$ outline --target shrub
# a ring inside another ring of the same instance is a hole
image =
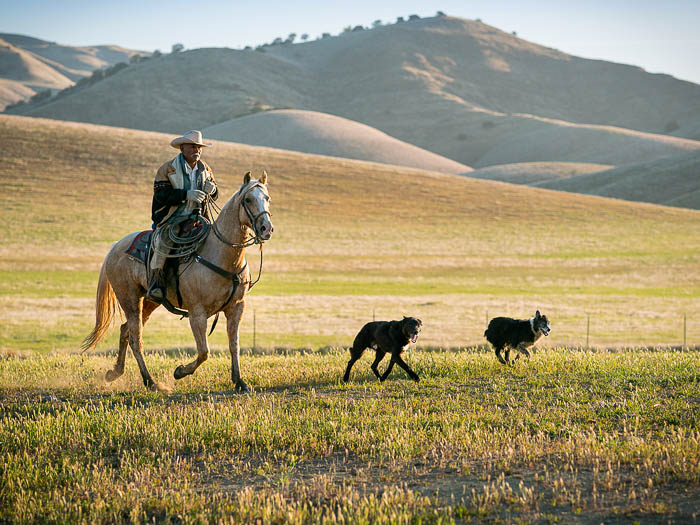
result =
[[[363,31],[365,28],[361,25],[357,25],[351,30],[354,32]]]
[[[443,17],[447,15],[442,11],[437,11],[436,16],[437,17]]]
[[[20,100],[6,106],[4,110],[6,112],[9,110],[17,108],[26,104],[26,100]]]
[[[107,68],[104,72],[104,77],[108,77],[113,75],[122,70],[128,67],[128,64],[124,62],[120,62],[116,64]]]
[[[665,125],[664,132],[668,133],[672,132],[680,128],[680,127],[678,123],[675,119],[670,121]]]
[[[409,16],[409,21],[420,20],[420,17],[418,15],[414,14],[413,14]]]
[[[182,52],[184,49],[184,45],[180,43],[176,43],[172,45],[171,52],[172,54],[176,54]]]
[[[46,89],[41,91],[40,91],[35,94],[30,98],[30,102],[33,103],[41,102],[47,100],[51,97],[51,91],[50,89]]]
[[[332,35],[330,33],[326,32],[323,32],[321,36],[322,39],[330,38]]]

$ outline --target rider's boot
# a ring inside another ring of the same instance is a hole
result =
[[[152,301],[158,303],[162,303],[165,297],[165,289],[162,269],[154,269],[153,272],[151,284],[148,290],[147,294],[147,298]]]

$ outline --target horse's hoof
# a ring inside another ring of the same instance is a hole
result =
[[[243,393],[247,394],[251,392],[249,388],[245,383],[241,381],[235,385],[235,391],[239,393]]]
[[[123,374],[113,370],[108,370],[105,375],[105,379],[107,382],[111,382],[115,380],[121,376]]]
[[[174,373],[174,377],[177,381],[178,380],[186,376],[185,369],[184,365],[180,365],[175,369]]]

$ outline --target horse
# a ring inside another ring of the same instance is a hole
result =
[[[226,315],[229,347],[231,358],[231,379],[237,392],[249,392],[249,388],[241,378],[239,362],[239,326],[250,284],[250,273],[245,257],[245,247],[251,245],[250,234],[260,243],[270,239],[273,229],[269,207],[270,200],[267,188],[267,172],[257,181],[247,172],[243,179],[243,185],[226,203],[215,220],[194,261],[183,270],[179,278],[181,305],[189,313],[189,321],[198,352],[195,361],[176,367],[174,374],[176,380],[192,374],[208,358],[209,350],[206,331],[208,318],[221,311]],[[145,298],[148,285],[146,265],[125,253],[140,232],[134,232],[116,242],[108,253],[101,267],[96,297],[96,319],[94,328],[82,343],[83,351],[91,349],[104,337],[112,324],[118,308],[124,313],[125,321],[120,327],[119,348],[116,364],[104,377],[110,383],[123,375],[128,344],[137,362],[145,387],[153,391],[169,392],[169,388],[155,381],[147,369],[143,354],[142,328],[159,305]],[[168,288],[167,297],[173,305],[176,293]]]

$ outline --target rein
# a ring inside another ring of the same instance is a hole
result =
[[[248,281],[248,291],[252,289],[254,285],[258,283],[261,277],[263,262],[263,246],[264,240],[258,235],[256,225],[259,218],[265,214],[271,215],[269,211],[264,210],[255,217],[245,203],[245,196],[256,187],[265,187],[262,183],[257,182],[248,188],[241,195],[239,199],[239,209],[242,205],[251,223],[254,235],[242,243],[233,243],[226,239],[219,230],[215,220],[211,222],[212,229],[219,240],[230,247],[235,248],[244,248],[252,246],[256,244],[260,244],[260,261],[258,277],[255,281]],[[220,275],[232,280],[232,289],[228,298],[217,312],[214,321],[210,330],[209,335],[213,332],[218,320],[220,312],[229,304],[233,297],[238,286],[246,283],[240,281],[238,277],[247,267],[247,261],[239,272],[235,273],[229,272],[205,259],[199,255],[195,255],[194,260]],[[213,202],[209,202],[212,208],[217,207]]]
[[[254,235],[246,240],[242,243],[233,243],[225,238],[218,228],[215,221],[212,222],[212,228],[218,239],[229,246],[235,248],[246,248],[258,244],[262,245],[263,241],[259,236],[257,232],[256,225],[259,218],[266,214],[271,217],[271,213],[269,211],[265,210],[256,215],[253,214],[245,203],[245,198],[247,194],[255,188],[258,187],[264,188],[264,185],[256,181],[256,183],[251,185],[243,192],[239,198],[239,208],[242,207],[249,219],[253,229]]]

